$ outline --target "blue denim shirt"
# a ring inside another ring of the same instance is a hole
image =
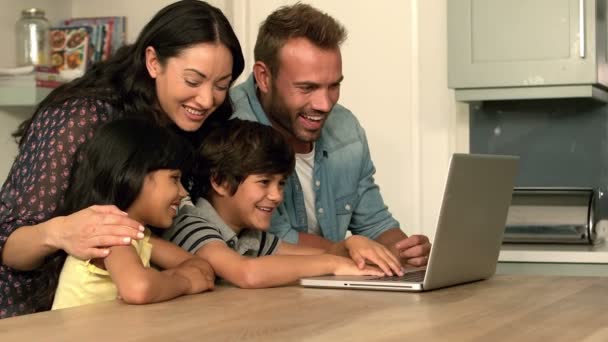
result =
[[[374,239],[388,229],[399,227],[399,223],[393,218],[383,201],[378,187],[374,181],[375,168],[371,159],[365,132],[351,112],[337,103],[326,121],[320,137],[315,143],[315,151],[313,177],[313,184],[315,195],[315,212],[323,237],[333,241],[344,240],[347,231]],[[284,190],[284,201],[273,216],[270,231],[287,242],[298,243],[298,232],[307,232],[308,228],[303,193],[295,171],[287,180]],[[269,120],[263,110],[256,94],[256,87],[253,74],[244,83],[232,89],[230,94],[235,107],[234,117],[270,125]]]

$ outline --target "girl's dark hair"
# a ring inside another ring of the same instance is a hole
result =
[[[79,158],[74,164],[63,204],[59,206],[56,215],[67,215],[95,204],[113,204],[125,212],[140,193],[146,176],[150,172],[161,169],[178,169],[185,173],[191,171],[192,165],[193,150],[191,146],[185,139],[169,130],[150,122],[139,119],[123,119],[111,122],[102,126],[90,141],[82,145],[77,153]]]
[[[46,107],[60,105],[71,98],[84,97],[100,99],[108,102],[126,117],[144,117],[152,116],[152,120],[162,126],[174,124],[158,105],[154,79],[151,78],[147,70],[145,60],[145,49],[152,46],[160,63],[164,66],[169,58],[178,56],[183,50],[199,43],[221,43],[229,49],[233,57],[232,82],[238,78],[244,67],[244,60],[240,44],[228,20],[220,10],[202,1],[194,0],[182,0],[167,6],[159,11],[142,30],[134,44],[124,46],[106,61],[95,64],[82,77],[56,88],[38,106],[32,117],[21,124],[13,136],[21,143],[28,130],[34,116]],[[227,121],[234,110],[228,95],[225,100],[207,121]],[[200,131],[190,134],[196,142],[200,137]]]
[[[279,174],[288,176],[293,172],[295,165],[295,156],[291,147],[278,132],[271,127],[256,122],[233,119],[222,125],[209,125],[205,127],[205,134],[199,148],[195,153],[196,165],[192,176],[198,181],[194,183],[191,193],[193,199],[201,197],[206,198],[210,195],[212,178],[218,184],[227,183],[232,194],[236,193],[239,185],[244,181],[247,176],[254,174]]]

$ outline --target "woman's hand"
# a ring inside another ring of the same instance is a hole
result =
[[[140,239],[144,237],[144,227],[138,222],[129,218],[127,214],[113,205],[95,205],[67,216],[63,216],[55,218],[47,233],[47,240],[49,245],[62,250],[75,257],[84,260],[106,257],[110,252],[109,247],[130,244],[132,239]]]
[[[331,255],[335,260],[336,265],[333,274],[336,275],[358,275],[379,276],[383,276],[386,274],[382,270],[374,266],[364,264],[362,268],[356,265],[354,261],[348,258],[344,257]]]
[[[397,257],[381,244],[360,235],[354,235],[345,240],[344,244],[350,256],[357,266],[361,269],[365,268],[367,261],[376,265],[387,275],[391,276],[394,274],[403,275],[403,270]]]

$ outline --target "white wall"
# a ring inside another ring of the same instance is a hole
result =
[[[369,2],[340,0],[311,0],[305,1],[330,14],[344,24],[350,35],[342,50],[345,79],[340,102],[355,113],[366,129],[377,171],[377,181],[388,205],[407,233],[424,233],[433,237],[450,155],[456,151],[468,151],[468,106],[455,103],[453,92],[447,89],[447,63],[446,0],[377,0]],[[125,1],[120,0],[92,1],[88,0],[0,0],[0,39],[11,42],[12,36],[11,28],[18,15],[18,9],[34,2],[50,11],[48,17],[123,15],[128,16],[128,40],[133,41],[143,26],[159,9],[174,1],[170,0]],[[209,2],[225,11],[240,39],[246,58],[246,74],[251,70],[253,48],[259,23],[278,6],[296,2],[292,0],[215,0]],[[4,180],[14,156],[14,147],[7,135],[29,113],[27,109],[2,108],[0,114],[0,177]],[[0,54],[0,65],[10,65],[14,60]]]
[[[411,114],[416,117],[413,121],[413,129],[418,136],[416,140],[418,145],[417,149],[418,155],[414,162],[417,166],[420,173],[418,178],[420,187],[417,212],[420,216],[417,225],[425,233],[434,236],[450,157],[453,152],[469,152],[468,105],[454,101],[454,92],[447,88],[447,1],[439,0],[411,0],[411,6],[416,14],[414,17],[416,21],[414,37],[417,41],[412,47],[411,53],[417,57],[413,67],[416,72],[412,86],[414,104]]]

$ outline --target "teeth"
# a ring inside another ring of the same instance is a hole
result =
[[[262,207],[258,207],[258,209],[263,210],[261,211],[272,212],[273,208]]]
[[[194,115],[201,116],[204,114],[204,111],[200,110],[197,110],[190,107],[184,106],[185,110],[189,113]]]
[[[171,205],[170,208],[177,212],[178,208],[178,205]]]
[[[318,122],[322,120],[324,118],[322,117],[313,116],[305,115],[301,115],[303,116],[307,119],[313,121]]]

